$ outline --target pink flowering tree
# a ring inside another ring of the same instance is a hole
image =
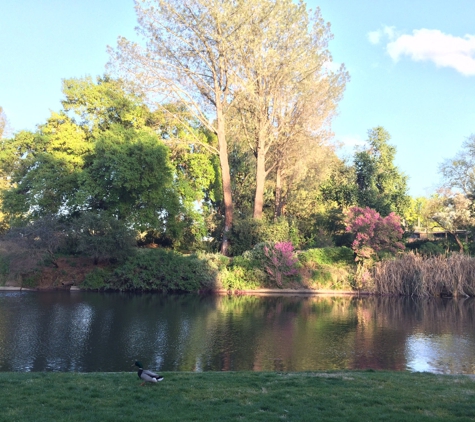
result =
[[[403,233],[399,216],[393,213],[384,218],[375,210],[367,207],[363,208],[357,207],[352,207],[348,213],[346,221],[346,231],[354,235],[354,240],[352,244],[352,248],[355,252],[357,261],[368,259],[379,252],[385,252],[396,253],[404,249],[404,245],[401,241]]]
[[[285,276],[289,276],[297,274],[298,271],[297,266],[298,260],[294,255],[293,246],[291,242],[278,242],[274,244],[268,244],[264,246],[265,264],[265,270],[273,280],[279,287],[283,287],[283,280]]]

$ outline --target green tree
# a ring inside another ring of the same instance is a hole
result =
[[[157,137],[147,131],[141,131],[116,125],[109,130],[105,131],[97,138],[94,149],[87,158],[82,175],[83,187],[76,196],[83,209],[102,210],[120,220],[124,221],[142,231],[154,228],[165,227],[171,223],[179,210],[178,198],[173,189],[173,173],[166,146],[158,141]]]
[[[168,242],[176,246],[199,242],[205,235],[204,209],[221,201],[215,157],[212,152],[217,139],[190,116],[184,119],[185,113],[181,108],[181,119],[174,118],[177,106],[169,105],[157,111],[151,111],[136,94],[125,89],[120,81],[103,77],[99,78],[68,79],[63,82],[64,108],[58,113],[53,113],[46,123],[40,126],[37,132],[21,132],[3,143],[0,158],[3,179],[13,183],[4,193],[4,208],[14,220],[35,219],[47,214],[63,213],[73,217],[87,211],[102,212],[123,221],[141,232],[142,236],[166,237]]]
[[[361,207],[368,207],[374,209],[383,216],[387,216],[392,212],[402,215],[405,209],[408,205],[409,197],[407,194],[407,176],[401,173],[394,163],[396,148],[388,143],[390,139],[389,133],[382,127],[376,127],[368,131],[368,148],[355,154],[354,161],[356,178],[358,205]]]
[[[473,197],[475,196],[475,135],[473,134],[464,141],[462,148],[454,158],[445,160],[439,167],[441,173],[444,179],[444,186],[450,189],[453,188],[462,192],[466,195]]]
[[[219,156],[224,206],[224,227],[221,251],[226,255],[228,247],[228,235],[232,226],[233,212],[226,126],[230,105],[234,98],[234,80],[236,75],[230,65],[236,52],[235,41],[243,43],[247,37],[245,35],[246,23],[252,15],[252,10],[241,1],[235,2],[186,0],[148,1],[135,2],[139,25],[138,32],[148,41],[144,48],[123,38],[119,38],[117,51],[110,50],[113,64],[117,65],[124,76],[133,75],[133,81],[138,83],[150,93],[156,92],[159,105],[168,102],[177,102],[185,105],[187,110],[207,128],[217,136],[218,144],[216,151]]]
[[[443,196],[438,197],[439,204],[442,205],[442,209],[432,215],[432,219],[452,235],[459,247],[459,251],[463,253],[464,249],[463,244],[460,238],[460,234],[465,231],[466,235],[469,230],[475,226],[475,219],[473,211],[473,203],[467,196],[461,193],[454,193],[449,191]]]
[[[280,215],[285,203],[286,185],[296,186],[299,170],[306,167],[306,158],[313,155],[328,130],[338,102],[342,95],[348,76],[343,66],[338,71],[331,71],[329,64],[333,60],[327,46],[332,37],[329,24],[324,21],[318,8],[314,14],[310,14],[303,2],[296,3],[289,0],[260,1],[259,7],[254,7],[250,38],[239,51],[239,61],[235,65],[240,75],[244,75],[239,98],[233,103],[242,124],[237,125],[240,141],[249,144],[255,157],[255,186],[253,217],[262,219],[267,178],[273,172],[276,190],[276,217]]]

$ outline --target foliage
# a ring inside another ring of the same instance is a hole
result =
[[[324,248],[315,248],[302,251],[297,255],[302,267],[301,273],[305,276],[303,282],[309,284],[314,288],[322,288],[335,290],[339,290],[343,289],[350,290],[354,287],[351,283],[355,273],[354,253],[350,248],[344,247],[326,247]]]
[[[473,196],[475,193],[475,135],[471,134],[464,142],[462,148],[454,158],[445,160],[440,166],[439,169],[444,179],[444,186],[450,189],[454,189],[460,191],[464,194]]]
[[[83,282],[80,286],[82,289],[91,290],[100,290],[107,289],[108,287],[109,280],[111,276],[111,271],[103,268],[95,267],[91,272],[87,273]]]
[[[96,142],[93,153],[88,157],[85,172],[85,189],[81,190],[82,202],[89,208],[106,211],[110,216],[115,216],[140,230],[144,230],[172,225],[179,208],[178,198],[172,187],[173,175],[167,149],[157,138],[146,131],[139,132],[133,129],[125,129],[120,126],[113,126],[112,129],[101,133]]]
[[[231,263],[227,268],[223,268],[220,273],[220,280],[221,288],[232,291],[239,290],[253,289],[271,286],[269,282],[268,277],[262,266],[262,263],[245,256],[237,256],[232,259]]]
[[[88,211],[105,213],[122,221],[140,232],[141,238],[149,234],[182,250],[196,249],[207,234],[204,217],[221,199],[219,173],[213,153],[217,141],[212,133],[204,129],[186,113],[182,106],[165,105],[159,110],[151,111],[136,93],[126,90],[122,82],[105,76],[94,81],[88,78],[63,80],[63,110],[54,114],[35,132],[21,132],[3,142],[0,151],[0,176],[2,195],[2,208],[6,215],[0,225],[0,230],[10,224],[35,220],[49,214],[62,215],[70,219]]]
[[[452,234],[459,247],[460,252],[463,252],[464,248],[459,236],[459,231],[468,230],[475,225],[475,218],[473,214],[473,206],[472,201],[463,194],[459,193],[454,194],[449,192],[447,196],[439,198],[443,207],[440,211],[435,213],[432,217],[439,225]]]
[[[195,291],[210,289],[216,284],[217,272],[204,260],[195,255],[184,256],[175,252],[162,249],[149,249],[128,258],[126,262],[115,270],[109,281],[109,287],[123,291]]]
[[[388,132],[382,127],[376,127],[368,131],[368,148],[355,154],[354,158],[354,162],[356,177],[358,204],[359,207],[366,207],[374,209],[383,216],[387,216],[392,212],[402,214],[408,205],[409,199],[407,192],[407,176],[403,175],[393,163],[396,152],[396,148],[388,143],[390,136]]]
[[[349,211],[347,217],[347,224],[346,231],[353,234],[355,237],[352,244],[352,248],[356,255],[356,260],[361,260],[368,259],[379,252],[384,252],[395,253],[405,248],[401,242],[403,231],[400,223],[400,219],[396,214],[392,213],[383,218],[378,212],[367,207],[366,208],[352,207]]]
[[[54,215],[46,215],[41,218],[23,225],[11,228],[4,238],[19,244],[26,248],[31,249],[40,250],[46,252],[51,263],[57,267],[56,258],[56,253],[65,245],[68,234],[68,225],[58,217]]]
[[[128,257],[134,254],[136,247],[135,232],[126,226],[120,221],[103,213],[85,212],[71,222],[70,233],[77,243],[77,251],[94,259],[96,266],[100,260],[119,261],[123,261]]]
[[[423,256],[429,256],[444,255],[448,252],[444,246],[444,242],[431,242],[429,241],[427,242],[422,243],[418,249],[419,253]]]
[[[345,247],[327,247],[323,248],[319,248],[309,249],[301,252],[298,256],[300,262],[304,264],[313,262],[317,264],[324,265],[351,265],[354,261],[354,255],[353,251],[349,248]]]
[[[297,274],[298,270],[297,268],[298,260],[294,255],[293,246],[291,242],[276,242],[278,243],[269,244],[264,246],[264,254],[266,258],[264,265],[266,271],[272,280],[276,283],[278,287],[282,288],[283,284],[287,277],[292,276]]]
[[[230,237],[231,243],[231,252],[234,257],[252,249],[258,244],[264,242],[280,242],[289,241],[298,245],[303,241],[296,225],[293,221],[291,222],[284,218],[269,222],[269,221],[250,218],[236,220]]]

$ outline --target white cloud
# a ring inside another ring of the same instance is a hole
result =
[[[414,61],[428,61],[432,62],[439,67],[449,67],[454,69],[460,73],[467,76],[475,75],[475,35],[468,34],[462,37],[459,37],[444,33],[439,30],[423,29],[413,30],[412,34],[397,34],[395,27],[385,26],[375,31],[367,32],[367,38],[371,44],[379,44],[383,39],[387,40],[386,50],[395,63],[403,56],[407,56]]]
[[[386,26],[382,26],[384,27],[380,29],[375,31],[371,31],[367,33],[367,37],[370,43],[375,45],[380,43],[380,42],[383,37],[387,37],[389,40],[393,40],[395,36],[395,27]]]
[[[439,67],[449,67],[454,69],[466,76],[475,75],[475,35],[466,35],[463,37],[457,37],[449,34],[445,34],[439,30],[420,29],[413,31],[412,35],[403,35],[391,42],[387,43],[387,51],[393,60],[397,61],[403,56],[408,56],[415,61],[430,61],[434,63]]]
[[[367,33],[367,37],[370,43],[375,45],[380,43],[381,38],[382,34],[380,30],[376,30],[378,31],[372,31]]]

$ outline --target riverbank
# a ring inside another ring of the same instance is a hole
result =
[[[206,372],[202,373],[176,372],[164,373],[164,382],[140,386],[141,380],[133,373],[0,373],[0,405],[2,412],[0,420],[21,421],[49,421],[53,420],[88,421],[156,420],[167,421],[232,421],[236,420],[257,421],[281,420],[302,421],[403,421],[469,421],[475,419],[475,378],[471,376],[456,376],[401,372],[345,371],[341,372],[313,372],[291,373],[259,372]]]
[[[362,291],[342,290],[343,291],[333,290],[307,289],[256,289],[232,290],[219,289],[210,291],[210,293],[220,295],[251,295],[258,296],[281,295],[286,295],[311,296],[315,295],[322,296],[340,296],[363,295],[370,295],[375,293]],[[84,290],[77,286],[67,286],[43,288],[29,288],[18,286],[0,286],[0,291],[38,291],[61,290],[68,290],[73,292],[84,291]]]

